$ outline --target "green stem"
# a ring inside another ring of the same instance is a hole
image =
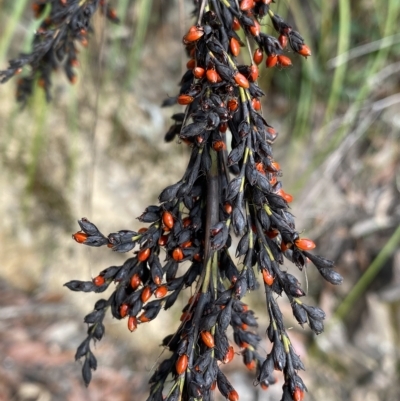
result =
[[[392,254],[397,248],[400,242],[400,226],[399,226],[385,245],[381,251],[373,261],[359,280],[346,297],[339,306],[335,313],[335,317],[339,319],[344,319],[348,314],[357,300],[361,296],[383,267],[385,263]]]
[[[351,16],[350,0],[339,0],[339,22],[340,22],[337,54],[341,54],[348,51],[350,40]],[[341,92],[347,69],[347,63],[345,63],[336,68],[331,88],[331,91],[324,119],[325,123],[331,120],[336,110]]]
[[[2,34],[2,39],[0,42],[0,60],[3,60],[7,52],[10,45],[13,34],[19,22],[29,0],[14,1],[14,6],[12,14],[7,18],[7,24]]]
[[[140,0],[138,6],[138,16],[136,29],[134,35],[134,44],[129,55],[129,69],[127,83],[128,85],[132,83],[138,71],[140,58],[143,47],[143,45],[148,28],[152,7],[153,0]]]

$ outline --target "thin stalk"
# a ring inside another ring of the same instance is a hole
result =
[[[134,44],[130,52],[128,64],[129,66],[128,78],[126,81],[128,85],[132,83],[137,74],[139,67],[139,63],[141,52],[143,48],[143,45],[147,31],[150,18],[153,0],[139,0],[138,5],[139,10],[138,15],[136,29],[134,35]]]
[[[45,96],[43,92],[39,88],[35,91],[34,108],[36,125],[33,139],[31,147],[31,160],[28,166],[27,179],[26,189],[28,193],[33,189],[41,152],[43,150],[45,139],[45,126],[47,113],[48,109],[47,105],[45,101]]]
[[[336,133],[325,152],[323,158],[325,158],[327,152],[329,153],[338,146],[343,138],[347,133],[348,126],[353,123],[355,116],[358,116],[358,112],[364,104],[364,100],[367,99],[370,93],[373,89],[367,79],[364,79],[364,83],[358,93],[356,99],[352,102],[352,106],[348,110],[344,118],[344,122],[341,128]],[[384,30],[384,37],[391,36],[394,32],[396,28],[396,24],[400,10],[400,6],[396,0],[390,0],[388,10],[386,16],[386,24]],[[387,57],[390,49],[382,44],[382,46],[377,54],[371,61],[370,67],[366,69],[365,77],[370,76],[376,73],[381,68]],[[344,63],[338,68],[344,68],[348,63]]]
[[[218,253],[216,252],[214,252],[212,260],[212,265],[211,270],[212,268],[212,283],[214,295],[214,299],[217,299],[217,295],[218,279]]]
[[[69,138],[68,143],[68,163],[67,168],[68,178],[68,187],[72,182],[72,178],[74,175],[76,168],[76,163],[78,159],[79,155],[78,146],[78,118],[79,108],[76,89],[74,86],[70,86],[69,93],[69,102],[67,110],[67,122]]]
[[[7,23],[3,32],[1,36],[2,38],[0,42],[0,60],[3,60],[8,51],[11,41],[13,35],[25,9],[28,3],[28,0],[20,0],[18,1],[14,1],[14,5],[13,10],[11,14],[7,19]]]
[[[337,52],[339,55],[348,51],[350,43],[351,15],[350,0],[339,0],[339,34]],[[325,124],[332,119],[332,117],[335,113],[343,86],[347,69],[347,63],[345,63],[336,68],[332,82],[330,94],[327,107],[324,118]]]
[[[354,304],[358,299],[361,296],[383,267],[388,259],[398,247],[400,243],[400,226],[399,226],[377,256],[373,261],[359,280],[339,306],[334,314],[336,318],[343,320],[348,315]]]
[[[211,163],[211,167],[207,175],[208,186],[207,199],[207,212],[206,221],[205,244],[205,262],[212,258],[212,254],[210,236],[210,232],[212,227],[218,222],[219,216],[219,194],[218,157],[217,153],[214,149],[210,149]]]

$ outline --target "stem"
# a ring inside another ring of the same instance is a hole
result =
[[[210,238],[210,231],[213,226],[219,221],[219,189],[218,162],[217,153],[214,149],[210,148],[211,163],[211,167],[207,175],[208,185],[207,198],[207,202],[205,242],[205,264],[207,260],[211,258],[212,254]]]
[[[210,148],[211,163],[211,167],[207,175],[208,182],[207,201],[205,236],[205,247],[204,264],[202,276],[199,281],[199,285],[201,285],[203,293],[207,292],[211,271],[210,272],[211,264],[211,260],[213,252],[211,248],[210,233],[211,228],[219,221],[219,191],[218,162],[217,153],[214,149]]]
[[[204,11],[207,1],[208,0],[202,0],[201,6],[200,9],[198,18],[197,25],[200,25],[201,21]]]
[[[363,276],[359,280],[339,306],[335,313],[335,317],[342,320],[346,317],[359,297],[364,293],[369,285],[383,267],[385,263],[395,250],[400,242],[400,225],[380,252],[367,269]]]

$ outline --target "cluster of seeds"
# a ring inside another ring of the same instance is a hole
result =
[[[260,98],[264,94],[257,84],[258,67],[265,55],[267,67],[291,65],[291,61],[284,53],[287,46],[304,57],[311,54],[300,35],[271,10],[269,0],[204,0],[195,2],[198,24],[191,27],[182,40],[190,57],[177,96],[166,101],[165,105],[179,104],[186,106],[186,111],[172,115],[174,122],[166,135],[167,142],[177,137],[191,147],[191,156],[182,179],[163,190],[159,197],[160,204],[148,207],[138,219],[149,226],[136,231],[125,230],[105,236],[87,219],[79,220],[81,231],[72,236],[77,242],[91,246],[107,246],[118,253],[139,249],[121,266],[108,267],[91,281],[71,281],[65,285],[73,291],[103,292],[112,284],[116,285],[110,297],[97,302],[93,312],[85,317],[89,335],[77,350],[76,359],[84,358],[83,377],[87,385],[97,364],[90,347],[91,340],[100,340],[104,333],[103,319],[108,309],[116,319],[126,319],[129,331],[135,331],[139,325],[154,320],[162,309],[170,309],[184,288],[193,288],[193,295],[183,310],[179,326],[175,332],[163,340],[163,344],[172,354],[158,366],[151,379],[148,401],[211,400],[215,387],[229,401],[237,401],[240,397],[223,372],[223,365],[229,363],[236,354],[240,354],[246,367],[255,373],[255,383],[266,389],[275,382],[274,371],[283,371],[284,379],[282,401],[302,401],[306,387],[297,372],[304,368],[290,341],[276,297],[284,294],[290,301],[295,318],[302,327],[306,323],[317,335],[323,331],[324,312],[319,308],[307,305],[300,300],[305,294],[296,278],[282,267],[285,258],[302,270],[310,260],[329,283],[338,284],[343,280],[332,268],[332,262],[309,252],[316,246],[310,239],[300,237],[288,207],[293,198],[282,189],[280,165],[273,157],[271,146],[277,134],[260,113]],[[259,346],[261,339],[256,332],[257,322],[254,313],[242,300],[246,293],[259,288],[259,280],[262,284],[270,323],[267,332],[272,348],[266,356]],[[257,45],[250,65],[238,65],[237,58],[243,45],[237,33],[241,28],[248,39]],[[278,39],[259,31],[263,16],[268,16],[279,35]],[[240,238],[234,256],[231,251],[233,232]],[[186,270],[180,267],[185,262]]]
[[[114,9],[104,0],[35,0],[32,4],[32,9],[36,18],[41,19],[41,23],[33,38],[32,49],[31,53],[23,53],[17,58],[10,61],[8,69],[0,71],[0,83],[4,83],[14,76],[20,74],[25,66],[29,67],[29,74],[18,80],[16,96],[18,102],[25,103],[28,97],[32,94],[35,83],[45,90],[47,101],[51,99],[50,91],[52,74],[53,70],[63,69],[69,81],[73,84],[78,80],[74,69],[79,66],[78,56],[79,50],[77,44],[87,47],[89,35],[92,31],[91,19],[98,9],[110,20],[116,23],[119,21]]]

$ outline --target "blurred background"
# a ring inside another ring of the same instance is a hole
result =
[[[106,234],[120,230],[141,228],[136,218],[149,204],[155,204],[162,189],[182,177],[190,151],[183,144],[162,142],[173,112],[181,112],[181,105],[168,110],[159,107],[164,99],[177,94],[177,84],[187,64],[180,39],[192,24],[192,2],[181,0],[114,0],[121,24],[115,26],[96,15],[88,47],[80,51],[77,85],[71,86],[61,72],[53,77],[53,101],[48,105],[40,87],[22,111],[15,101],[16,79],[0,87],[0,401],[95,400],[146,400],[150,373],[160,354],[162,338],[176,329],[181,310],[190,293],[170,311],[131,334],[126,328],[126,322],[109,319],[105,338],[94,348],[100,364],[87,390],[80,376],[81,363],[74,361],[75,349],[87,335],[83,317],[91,311],[98,296],[69,292],[62,284],[73,279],[89,280],[109,265],[121,265],[128,255],[114,254],[105,248],[91,249],[75,244],[70,235],[79,230],[76,220],[86,216]],[[344,276],[344,284],[337,288],[325,283],[311,265],[305,273],[295,273],[308,289],[307,303],[321,306],[327,314],[325,333],[315,338],[308,328],[301,329],[292,317],[290,307],[280,300],[294,346],[308,369],[301,374],[308,388],[307,400],[395,401],[400,399],[400,227],[400,35],[398,31],[400,4],[397,0],[330,0],[280,0],[272,7],[302,34],[314,55],[306,60],[291,53],[293,69],[261,69],[260,86],[266,91],[262,109],[267,121],[281,133],[274,144],[275,157],[282,166],[284,189],[295,196],[291,206],[298,230],[317,243],[317,253],[336,261],[337,270]],[[31,0],[0,0],[0,69],[6,69],[8,60],[27,50],[38,23],[32,19]],[[247,371],[239,354],[224,370],[244,400],[279,400],[283,378],[277,373],[278,383],[265,392],[252,385],[255,375]],[[268,324],[261,292],[250,294],[248,301],[258,312],[262,349],[270,350],[265,333]],[[273,32],[266,19],[262,30]],[[249,57],[243,48],[243,62],[249,63]],[[287,268],[293,273],[297,269],[288,263]]]

